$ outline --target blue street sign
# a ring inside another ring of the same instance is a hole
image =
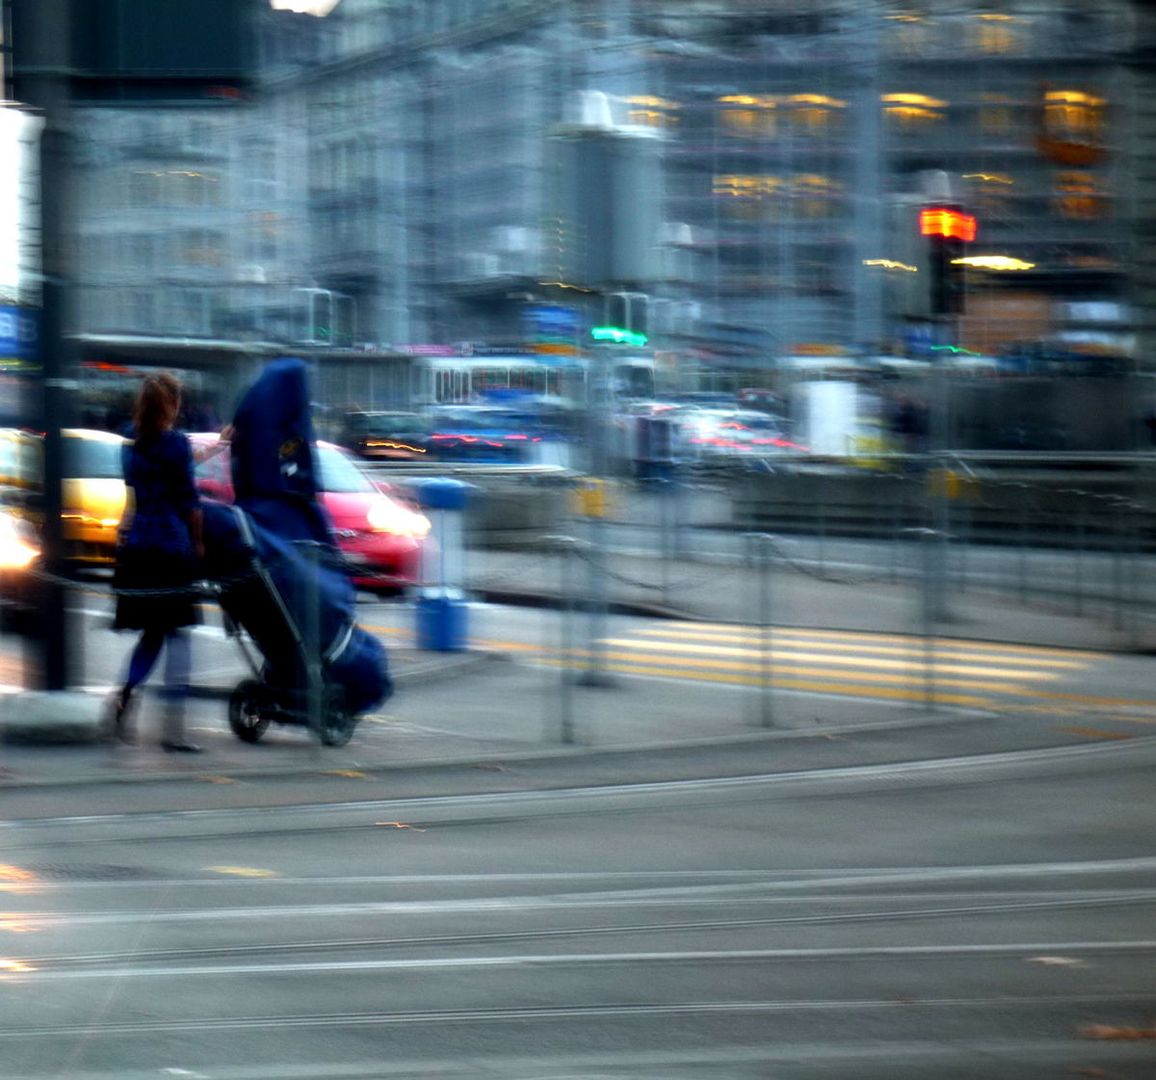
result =
[[[32,309],[6,305],[0,305],[0,359],[34,359],[38,350],[39,311]]]

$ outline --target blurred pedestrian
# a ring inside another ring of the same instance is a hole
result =
[[[926,409],[905,396],[900,394],[891,417],[891,429],[901,448],[902,454],[917,455],[925,453],[927,449],[928,424]]]
[[[134,693],[151,673],[163,649],[166,654],[164,689],[164,714],[160,746],[169,752],[197,752],[201,749],[188,741],[185,734],[185,709],[190,669],[190,646],[186,628],[201,621],[193,585],[198,579],[203,555],[201,510],[194,482],[192,449],[187,435],[173,428],[181,405],[181,387],[174,375],[162,374],[146,376],[136,400],[133,416],[133,441],[125,444],[122,460],[125,481],[132,494],[132,509],[121,529],[114,583],[117,596],[114,629],[140,631],[140,637],[130,657],[123,685],[109,701],[108,735],[126,742],[136,741],[129,718],[135,704]]]

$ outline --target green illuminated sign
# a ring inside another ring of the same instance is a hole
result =
[[[624,344],[640,348],[646,346],[649,338],[644,334],[612,326],[598,326],[591,329],[591,337],[596,341],[610,342],[618,344]]]
[[[937,345],[931,347],[931,351],[948,351],[953,354],[962,355],[973,356],[977,357],[983,354],[965,348],[951,345]]]

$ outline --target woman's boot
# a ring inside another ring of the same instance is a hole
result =
[[[164,702],[163,722],[161,746],[166,752],[175,752],[196,753],[201,752],[201,747],[188,741],[185,732],[185,699],[169,699]]]

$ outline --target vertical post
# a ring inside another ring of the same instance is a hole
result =
[[[1084,605],[1084,594],[1083,567],[1086,544],[1087,521],[1086,508],[1083,493],[1080,493],[1080,507],[1077,519],[1077,541],[1074,562],[1075,608],[1076,614],[1082,616]]]
[[[1115,505],[1112,519],[1114,536],[1112,545],[1113,553],[1112,559],[1113,569],[1112,573],[1113,589],[1113,629],[1122,630],[1124,626],[1123,608],[1124,604],[1124,524],[1126,519],[1124,499],[1118,496],[1114,501]]]
[[[935,637],[938,602],[936,595],[938,580],[938,558],[939,538],[934,529],[923,529],[922,533],[924,544],[924,574],[922,634],[923,640],[923,668],[924,702],[929,711],[936,709],[936,664]]]
[[[62,525],[63,427],[67,425],[68,392],[74,388],[72,357],[66,335],[72,271],[70,231],[75,219],[71,167],[73,149],[70,128],[71,25],[68,0],[39,0],[23,8],[19,37],[13,43],[18,52],[15,91],[19,99],[42,110],[44,122],[40,147],[42,285],[40,339],[40,391],[36,421],[44,431],[43,520],[42,547],[45,576],[38,599],[39,621],[35,666],[42,690],[56,691],[66,689],[71,668],[76,662],[74,641],[67,631],[67,590],[62,581],[65,566]]]
[[[1027,490],[1025,485],[1023,492],[1023,496],[1019,501],[1019,554],[1018,558],[1019,576],[1019,585],[1018,594],[1021,605],[1027,601],[1027,543],[1028,521]]]
[[[575,615],[573,562],[575,555],[572,539],[566,538],[559,548],[560,560],[562,612],[561,635],[562,666],[560,674],[560,737],[564,744],[574,743],[574,710],[573,706],[574,662],[573,624]]]
[[[760,533],[756,538],[759,581],[760,673],[760,707],[759,711],[761,727],[774,727],[772,681],[773,675],[772,636],[771,623],[772,585],[771,581],[772,567],[771,536]]]

